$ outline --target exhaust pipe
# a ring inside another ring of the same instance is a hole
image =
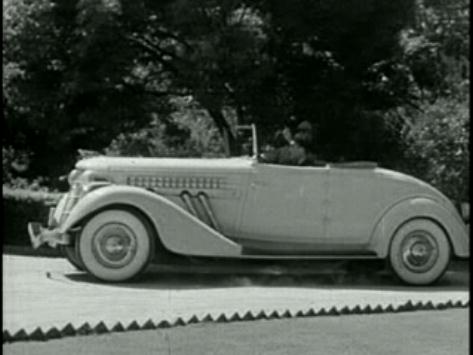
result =
[[[187,191],[185,191],[180,194],[181,198],[188,211],[193,215],[211,226],[214,230],[220,231],[220,227],[218,222],[213,212],[209,201],[207,195],[203,192],[198,192],[197,197],[199,204],[199,211],[205,214],[205,216],[200,216],[200,215],[193,201],[193,196]],[[206,217],[205,220],[201,217]]]
[[[210,221],[212,226],[215,230],[220,231],[220,227],[214,214],[212,210],[206,194],[202,192],[199,192],[197,196],[199,201],[200,202]]]
[[[192,198],[189,192],[185,191],[183,192],[182,192],[180,196],[184,203],[188,211],[193,215],[198,218],[199,218],[199,216],[195,207],[193,203]]]

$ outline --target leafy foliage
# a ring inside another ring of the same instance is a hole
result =
[[[470,124],[469,101],[469,0],[453,2],[434,0],[418,1],[417,20],[414,27],[406,30],[402,35],[401,42],[404,48],[404,60],[409,66],[419,93],[418,110],[405,110],[406,150],[407,163],[402,168],[431,183],[456,201],[469,201],[469,128]]]
[[[21,150],[28,150],[31,154],[31,165],[27,176],[45,175],[56,176],[63,174],[73,165],[76,149],[86,146],[90,149],[99,149],[109,144],[110,140],[121,132],[139,127],[149,121],[149,107],[159,105],[156,100],[150,101],[140,92],[126,86],[123,81],[133,68],[132,50],[125,45],[116,46],[123,34],[122,27],[119,21],[120,7],[114,2],[63,1],[57,2],[46,0],[36,2],[24,1],[6,1],[4,14],[5,26],[4,68],[7,69],[3,86],[5,110],[4,145],[10,145]]]
[[[111,144],[105,149],[105,154],[113,156],[132,156],[155,157],[218,157],[224,155],[222,139],[216,127],[203,109],[196,107],[196,102],[185,103],[186,100],[179,99],[181,109],[172,114],[165,122],[156,118],[151,124],[135,132],[129,133],[123,133],[113,140]]]
[[[30,162],[30,157],[27,152],[21,151],[17,151],[11,147],[2,147],[2,162],[3,182],[3,186],[8,188],[23,189],[34,192],[41,191],[49,191],[48,184],[50,180],[46,177],[39,176],[29,180],[21,175],[28,169]]]
[[[470,158],[469,151],[469,104],[465,102],[454,102],[444,99],[438,99],[435,103],[424,106],[422,111],[416,115],[413,126],[409,132],[407,138],[410,144],[406,154],[409,164],[405,169],[435,186],[452,199],[459,202],[469,200],[469,162]]]
[[[72,168],[78,148],[105,150],[109,154],[128,154],[148,156],[218,155],[235,151],[234,123],[256,123],[263,134],[263,141],[269,141],[290,115],[312,122],[318,131],[312,148],[325,160],[376,160],[385,166],[417,171],[402,163],[414,159],[413,152],[424,152],[421,158],[429,164],[419,175],[442,187],[458,179],[468,179],[456,163],[442,170],[443,160],[432,150],[424,150],[438,138],[449,149],[465,144],[454,136],[469,118],[462,108],[469,99],[469,0],[450,1],[444,0],[366,0],[296,1],[266,0],[255,2],[236,0],[93,1],[89,0],[4,0],[4,146],[29,158],[24,172],[8,168],[4,179],[60,176]],[[447,130],[440,129],[442,120],[447,120]],[[469,161],[462,149],[461,162]]]
[[[441,0],[419,0],[416,9],[416,20],[413,26],[402,33],[401,42],[404,48],[405,60],[409,67],[424,99],[434,100],[438,97],[445,96],[453,97],[467,94],[469,83],[469,0],[461,0],[453,2]]]

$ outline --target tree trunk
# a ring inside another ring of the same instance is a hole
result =
[[[236,153],[236,141],[233,133],[227,121],[223,115],[221,110],[207,107],[207,110],[214,121],[219,131],[222,135],[224,140],[225,147],[225,151],[228,156],[234,156]]]

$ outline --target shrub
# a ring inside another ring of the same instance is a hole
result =
[[[441,98],[432,104],[425,104],[413,119],[413,123],[406,137],[408,144],[406,166],[405,170],[435,186],[453,200],[457,202],[469,201],[469,109],[467,101],[457,101],[445,98]]]
[[[3,186],[2,192],[3,196],[4,221],[3,234],[3,245],[30,246],[27,230],[27,223],[31,221],[38,221],[43,222],[47,221],[49,210],[48,203],[59,199],[60,194],[56,193],[50,193],[42,191],[34,191],[19,189],[13,189]]]
[[[33,177],[28,177],[28,171],[31,160],[31,154],[25,151],[17,150],[11,147],[2,147],[2,173],[3,185],[11,189],[16,189],[47,192],[52,188],[62,187],[63,183],[61,183],[59,177],[54,178],[41,176]]]

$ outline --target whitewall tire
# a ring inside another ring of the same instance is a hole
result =
[[[143,271],[150,262],[154,248],[153,234],[147,222],[135,213],[122,209],[112,209],[102,211],[91,218],[85,225],[80,235],[78,245],[80,258],[87,270],[96,277],[102,280],[116,282],[129,280]]]
[[[403,224],[396,232],[392,239],[390,247],[389,256],[390,264],[393,270],[400,279],[406,283],[414,285],[427,285],[435,282],[443,275],[447,268],[450,261],[451,253],[451,247],[447,236],[443,229],[433,221],[426,219],[414,219]]]

